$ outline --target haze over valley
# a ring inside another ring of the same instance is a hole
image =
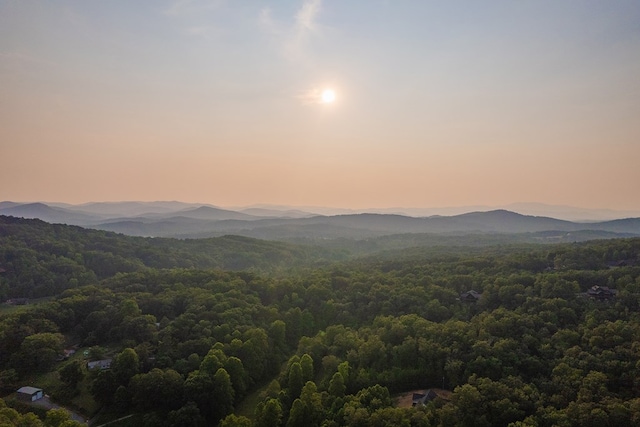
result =
[[[397,209],[367,211],[361,213],[345,210],[334,210],[345,213],[328,214],[329,208],[320,209],[325,215],[290,207],[241,208],[237,210],[223,209],[212,206],[174,202],[142,202],[94,203],[81,205],[32,203],[23,204],[8,202],[0,202],[0,215],[42,219],[47,222],[62,223],[106,230],[136,236],[159,237],[198,238],[228,235],[239,235],[263,239],[294,240],[341,239],[345,238],[360,239],[389,235],[418,233],[427,234],[546,233],[544,238],[530,235],[530,239],[554,240],[559,241],[582,240],[586,237],[575,233],[589,231],[587,238],[629,237],[640,234],[640,218],[623,218],[596,222],[593,218],[604,212],[530,204],[519,205],[521,211],[547,209],[551,212],[564,212],[576,215],[591,215],[592,222],[577,222],[544,216],[526,215],[502,209],[483,211],[473,211],[469,208],[458,208],[468,212],[456,215],[435,215],[424,217],[416,217]],[[603,214],[615,215],[612,210]],[[626,214],[619,211],[618,216]]]

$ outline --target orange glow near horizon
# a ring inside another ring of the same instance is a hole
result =
[[[63,0],[57,2],[0,2],[0,64],[0,200],[65,202],[177,200],[226,206],[244,206],[258,203],[359,208],[469,206],[532,202],[618,210],[640,210],[640,198],[633,189],[640,180],[640,99],[637,94],[640,59],[640,32],[630,16],[640,16],[640,3],[628,2],[608,6],[586,5],[578,18],[563,2],[483,3],[464,0],[465,10],[477,19],[461,19],[459,6],[426,2],[372,2],[365,7],[339,2],[296,0],[284,6],[259,2],[217,2],[213,8],[196,1],[158,13],[156,3],[136,2],[135,6]]]

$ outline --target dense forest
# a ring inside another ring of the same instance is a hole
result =
[[[640,239],[616,239],[567,244],[506,244],[447,247],[414,247],[355,258],[346,251],[230,237],[192,241],[132,238],[101,231],[2,217],[0,231],[0,299],[50,297],[45,301],[0,312],[0,388],[8,396],[27,381],[49,378],[49,394],[57,401],[92,415],[114,419],[134,414],[118,425],[168,426],[615,426],[640,424]],[[42,421],[15,411],[28,412],[9,397],[0,406],[0,425],[73,425],[71,420],[55,421],[56,413],[44,415]],[[396,397],[404,393],[435,388],[438,396],[423,405],[401,406]],[[86,361],[109,359],[110,369],[87,369]],[[68,360],[59,356],[74,346],[80,351]],[[468,301],[460,295],[473,290],[478,297]],[[593,288],[608,291],[606,295],[589,293]]]
[[[0,288],[0,300],[10,297],[26,297],[33,298],[56,295],[68,288],[91,284],[119,273],[133,272],[148,269],[184,268],[238,270],[252,270],[275,272],[285,267],[305,266],[345,258],[344,251],[260,240],[237,236],[228,236],[205,239],[179,240],[175,239],[131,237],[109,232],[59,224],[51,224],[38,220],[0,216],[0,264],[5,271],[3,284]]]

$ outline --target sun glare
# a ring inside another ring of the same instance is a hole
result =
[[[322,102],[326,104],[329,104],[334,102],[336,98],[336,94],[334,90],[332,89],[327,88],[322,91],[321,98]]]

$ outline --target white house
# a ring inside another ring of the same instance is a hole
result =
[[[87,362],[87,368],[91,370],[92,369],[98,369],[103,370],[112,368],[111,367],[112,359],[108,358],[110,359],[105,359]]]

